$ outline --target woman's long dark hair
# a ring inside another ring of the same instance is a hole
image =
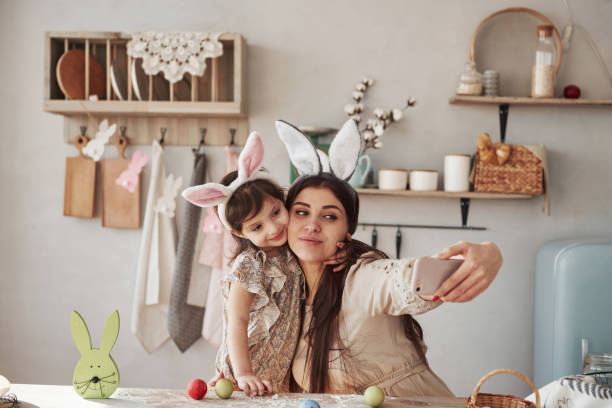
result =
[[[268,179],[255,179],[240,186],[232,195],[226,205],[225,210],[226,219],[233,230],[242,232],[243,223],[258,214],[262,207],[267,195],[284,202],[284,193],[283,189]],[[254,245],[248,239],[232,234],[238,244],[235,253],[231,254],[230,265],[238,255]],[[232,171],[223,177],[220,183],[228,187],[237,177],[238,172]],[[217,206],[214,210],[217,211]]]
[[[319,286],[315,295],[312,308],[312,319],[305,334],[308,346],[305,369],[309,372],[310,382],[310,387],[307,391],[313,393],[323,393],[329,390],[329,373],[330,351],[336,344],[341,353],[347,349],[342,343],[339,334],[339,316],[346,277],[350,268],[367,252],[371,252],[365,262],[389,257],[383,252],[378,250],[363,242],[354,239],[347,242],[344,248],[346,252],[346,261],[345,266],[341,271],[333,272],[333,266],[326,266],[319,282]],[[353,234],[357,227],[359,211],[359,199],[355,190],[347,183],[328,173],[314,176],[305,176],[297,180],[289,189],[286,200],[286,206],[290,210],[298,194],[304,189],[309,187],[318,188],[325,188],[331,191],[344,207],[346,213],[349,233]],[[406,336],[413,344],[422,361],[428,364],[421,345],[423,334],[421,326],[411,315],[403,315],[402,320],[403,328]]]

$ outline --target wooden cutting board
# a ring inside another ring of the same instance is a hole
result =
[[[65,192],[64,195],[64,216],[71,216],[83,218],[93,218],[95,213],[95,194],[96,164],[94,160],[86,158],[81,152],[88,142],[88,137],[81,135],[74,138],[73,142],[79,152],[78,156],[66,158]]]
[[[123,171],[127,170],[131,160],[125,157],[125,152],[128,142],[127,137],[115,135],[111,140],[118,152],[118,156],[110,159],[104,159],[101,161],[102,183],[102,226],[105,227],[138,229],[140,225],[140,181],[134,192],[130,192],[126,189],[116,184],[116,179],[120,176]]]

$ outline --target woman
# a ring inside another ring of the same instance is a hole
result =
[[[349,119],[336,136],[329,149],[329,156],[321,156],[306,136],[287,122],[277,121],[276,127],[294,165],[302,175],[287,192],[286,204],[289,211],[288,244],[298,259],[306,280],[306,299],[302,317],[302,333],[292,365],[293,377],[299,387],[309,392],[362,393],[369,385],[378,385],[390,396],[453,396],[444,382],[431,371],[426,361],[422,329],[412,316],[435,308],[440,302],[423,300],[409,289],[412,267],[412,259],[391,260],[383,253],[362,242],[350,239],[357,226],[359,211],[359,199],[357,193],[347,182],[355,168],[361,145],[361,137],[356,123]],[[441,259],[464,254],[465,262],[436,292],[436,300],[461,302],[470,300],[487,288],[501,266],[501,254],[492,242],[479,245],[462,242],[438,254]],[[344,242],[341,270],[328,264],[328,260],[336,254],[338,243]]]
[[[427,364],[421,326],[410,316],[436,308],[441,303],[424,300],[410,292],[408,285],[412,270],[412,259],[391,260],[383,253],[357,240],[350,240],[345,243],[346,259],[344,268],[336,273],[326,262],[337,250],[336,243],[355,231],[358,219],[359,201],[357,194],[347,183],[328,173],[300,178],[288,191],[286,202],[290,215],[288,231],[289,246],[297,257],[305,275],[307,286],[301,337],[292,365],[293,376],[299,387],[309,392],[362,393],[369,385],[378,385],[390,396],[453,396],[451,392],[441,379],[434,374]],[[463,267],[444,284],[454,290],[439,289],[440,298],[449,301],[462,301],[472,299],[489,285],[501,265],[501,257],[496,246],[490,243],[480,245],[461,243],[446,250],[441,256],[446,257],[461,253],[468,254]]]

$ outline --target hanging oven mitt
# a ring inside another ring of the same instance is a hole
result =
[[[155,140],[152,145],[151,172],[138,261],[133,306],[131,329],[147,352],[151,353],[165,342],[169,337],[167,326],[168,312],[172,274],[175,260],[176,238],[176,228],[173,204],[162,205],[170,202],[164,192],[168,188],[163,159],[163,150],[159,143]]]
[[[204,312],[204,308],[188,304],[187,302],[193,262],[201,212],[201,208],[183,200],[185,207],[183,223],[179,240],[170,302],[170,309],[167,324],[171,337],[181,352],[185,351],[196,341],[201,337]],[[194,150],[195,158],[194,168],[190,186],[201,185],[205,181],[206,161],[205,154]]]

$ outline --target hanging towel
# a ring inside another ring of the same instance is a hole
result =
[[[221,344],[223,333],[223,302],[224,302],[220,280],[231,268],[230,261],[237,249],[237,244],[230,232],[225,229],[213,209],[209,208],[203,227],[205,235],[204,242],[199,259],[200,263],[212,267],[206,303],[206,311],[202,328],[202,336],[209,342],[217,347]],[[226,165],[225,170],[226,174],[238,169],[238,152],[227,145],[225,149],[226,159]]]
[[[159,200],[163,201],[165,187],[167,183],[163,158],[163,150],[158,142],[154,141],[152,147],[151,172],[136,276],[131,327],[131,331],[138,339],[145,350],[150,353],[163,344],[169,337],[166,323],[169,303],[172,273],[175,261],[176,235],[176,226],[173,212],[155,210]],[[175,197],[171,197],[173,203]]]
[[[193,261],[200,219],[201,208],[186,201],[181,200],[186,209],[178,245],[175,270],[170,300],[170,309],[168,319],[168,329],[173,340],[181,352],[185,351],[196,341],[201,337],[204,312],[204,308],[187,304]],[[190,186],[202,184],[205,178],[206,164],[206,159],[204,154],[194,150],[195,157],[194,168],[191,180]]]

